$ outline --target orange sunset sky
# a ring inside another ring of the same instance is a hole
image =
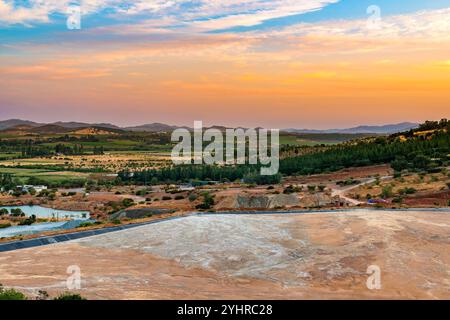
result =
[[[162,122],[172,124],[192,125],[194,120],[202,120],[205,124],[309,128],[335,128],[366,124],[379,124],[437,119],[450,116],[450,1],[437,1],[440,5],[430,6],[427,2],[403,1],[405,8],[389,5],[387,1],[379,1],[380,19],[375,19],[367,1],[360,1],[356,7],[349,7],[355,1],[274,1],[274,6],[258,0],[234,0],[226,5],[219,1],[198,1],[198,7],[188,2],[137,1],[125,7],[117,7],[118,1],[81,1],[81,30],[69,30],[66,25],[65,1],[44,1],[43,6],[29,0],[30,5],[22,7],[15,1],[0,1],[0,119],[19,118],[45,122],[62,120],[67,121],[107,122],[123,125]]]

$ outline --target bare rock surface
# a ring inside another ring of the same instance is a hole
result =
[[[82,282],[81,294],[92,299],[126,298],[145,299],[321,299],[338,298],[381,299],[391,298],[412,299],[450,299],[450,212],[380,211],[357,210],[348,212],[297,214],[256,215],[220,215],[194,216],[58,244],[0,254],[0,282],[7,286],[12,286],[32,294],[41,289],[54,293],[66,291],[67,266],[77,265],[81,268]],[[368,266],[378,266],[381,271],[381,290],[369,290],[366,285]]]

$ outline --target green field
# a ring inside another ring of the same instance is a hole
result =
[[[88,174],[76,172],[60,171],[52,171],[41,169],[32,169],[10,168],[0,168],[0,174],[5,173],[12,174],[19,184],[24,184],[28,182],[29,178],[34,177],[49,185],[56,184],[66,181],[76,181],[87,180]]]
[[[12,152],[10,153],[0,153],[0,160],[5,160],[14,159],[20,156],[22,154],[18,152]]]
[[[280,143],[281,145],[300,146],[312,146],[324,144],[329,145],[335,144],[337,143],[326,141],[320,141],[304,139],[300,137],[296,136],[288,135],[281,135],[280,138]]]

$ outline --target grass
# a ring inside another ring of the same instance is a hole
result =
[[[334,145],[339,143],[346,142],[352,140],[364,138],[373,136],[373,134],[358,134],[336,133],[301,133],[297,134],[282,134],[280,137],[280,143],[283,144],[302,146],[313,146],[322,144],[327,145]]]
[[[0,153],[0,160],[3,160],[14,159],[20,156],[22,154],[18,152],[13,152],[11,153]]]
[[[335,142],[325,141],[312,140],[301,138],[300,136],[288,135],[281,135],[280,138],[280,144],[295,146],[313,146],[323,144],[329,145],[336,144]]]
[[[9,168],[0,168],[0,173],[8,173],[12,174],[16,178],[20,184],[27,183],[29,178],[34,177],[38,178],[50,185],[60,183],[66,181],[74,181],[87,180],[88,174],[76,172],[60,171],[52,171],[41,169],[31,169]]]

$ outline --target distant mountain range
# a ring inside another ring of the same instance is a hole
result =
[[[147,124],[138,126],[124,127],[120,127],[116,125],[108,123],[94,123],[72,122],[60,122],[62,121],[51,123],[39,123],[31,121],[18,119],[8,119],[10,120],[0,121],[0,130],[22,129],[29,128],[29,129],[34,128],[33,131],[37,132],[38,131],[63,131],[64,128],[68,132],[74,129],[91,128],[100,128],[126,131],[159,132],[169,132],[180,127],[157,123]],[[42,127],[42,130],[37,129]]]
[[[372,126],[366,125],[349,128],[341,129],[312,130],[310,129],[286,129],[282,131],[293,133],[330,133],[353,134],[362,134],[366,133],[383,134],[391,134],[417,128],[420,125],[417,123],[403,122],[403,123],[383,125],[377,126]]]
[[[16,119],[11,119],[0,121],[0,130],[22,130],[26,128],[37,133],[52,132],[57,131],[62,133],[78,129],[93,128],[97,130],[108,129],[117,132],[121,130],[125,131],[146,132],[170,132],[178,128],[190,128],[186,127],[181,127],[159,123],[155,123],[126,127],[121,127],[108,123],[96,123],[68,122],[40,123],[26,120]],[[420,124],[407,122],[402,123],[374,126],[359,126],[351,128],[339,129],[316,130],[310,129],[296,129],[292,128],[281,131],[292,133],[331,133],[354,134],[372,133],[377,134],[390,134],[417,128]],[[216,128],[224,131],[227,127],[219,126],[214,126],[211,128]]]

